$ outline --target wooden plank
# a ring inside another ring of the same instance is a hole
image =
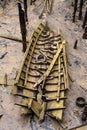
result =
[[[31,106],[31,110],[34,112],[37,117],[41,116],[40,115],[41,108],[41,104],[36,101],[33,100]]]
[[[55,109],[58,108],[62,108],[63,106],[63,104],[64,100],[60,100],[59,102],[53,101],[49,101],[47,104],[47,110]]]
[[[46,102],[43,102],[42,106],[41,107],[42,111],[40,113],[39,120],[42,121],[44,120],[45,113],[46,107]]]
[[[57,119],[58,120],[62,120],[63,110],[62,109],[60,110],[54,110],[50,112],[48,112],[49,115]],[[53,104],[53,101],[50,105],[49,103],[49,107],[54,107],[55,106],[60,108],[64,105],[64,101],[62,100],[56,103],[54,102]],[[64,92],[61,92],[61,95],[64,96]]]
[[[69,88],[69,79],[68,74],[67,65],[66,61],[67,61],[66,57],[66,53],[65,44],[63,47],[64,59],[65,71],[66,77],[65,77],[66,79],[65,83],[66,81],[66,86],[65,86],[68,90]]]

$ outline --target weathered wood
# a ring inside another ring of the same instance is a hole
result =
[[[58,74],[59,76],[58,76],[58,93],[57,93],[57,101],[59,101],[59,98],[60,98],[60,86],[61,86],[60,79],[61,77],[60,77],[60,73],[61,73],[61,67],[60,67],[61,66],[61,63],[60,63],[60,56],[58,57]],[[58,34],[60,36],[60,39],[61,39],[61,33],[60,33],[60,30],[58,29]],[[57,44],[57,48],[59,48],[61,43],[62,43],[62,40],[60,44]],[[61,54],[60,54],[61,55]]]
[[[80,0],[80,4],[79,15],[79,20],[83,19],[82,18],[82,10],[83,4],[83,0]]]
[[[73,22],[75,22],[75,18],[77,9],[78,0],[74,0],[75,2],[74,3],[74,7],[73,18]]]
[[[87,22],[87,7],[86,9],[84,19],[82,27],[85,28],[85,26]]]
[[[27,0],[25,0],[23,1],[24,5],[25,14],[25,18],[26,22],[28,22],[27,9]]]
[[[66,78],[65,83],[65,88],[68,89],[69,89],[69,80],[68,69],[67,65],[66,61],[67,63],[66,52],[66,48],[64,44],[63,48],[64,58],[64,64],[65,68],[64,66],[65,70],[65,80]]]
[[[78,40],[76,40],[74,44],[74,47],[72,48],[77,49]]]
[[[65,91],[67,88],[68,87],[67,82],[67,77],[66,63],[65,52],[65,40],[63,40],[61,35],[59,32],[58,37],[58,39],[56,45],[56,49],[57,49],[54,54],[46,51],[43,52],[42,50],[45,49],[45,46],[41,44],[40,43],[43,43],[38,39],[42,38],[42,41],[43,39],[45,44],[46,40],[46,39],[50,37],[51,33],[50,29],[48,28],[46,24],[45,28],[44,26],[40,26],[40,28],[36,29],[40,31],[35,31],[32,36],[32,39],[28,47],[27,48],[22,65],[20,72],[16,78],[16,84],[15,82],[16,87],[15,92],[17,96],[21,96],[22,98],[20,105],[22,107],[21,112],[27,114],[27,112],[31,112],[30,114],[32,114],[32,111],[39,119],[40,121],[44,119],[45,112],[49,114],[50,116],[55,118],[58,120],[62,120],[63,116],[63,111],[66,107],[64,105],[64,99],[66,99],[65,95]],[[38,58],[37,57],[39,55],[43,57]],[[55,37],[54,38],[53,36],[52,41],[54,41]],[[35,71],[37,76],[38,74],[38,77],[35,76]],[[42,60],[42,58],[44,59],[45,56],[45,61]],[[51,44],[49,42],[49,40],[47,44]],[[37,43],[37,42],[39,42],[39,46]],[[46,104],[44,103],[45,101],[46,103]],[[39,48],[37,47],[40,46]],[[49,45],[48,48],[49,50]],[[39,62],[40,64],[37,63]],[[19,90],[21,89],[22,91]],[[41,50],[40,48],[41,46]],[[51,78],[52,76],[52,80]]]
[[[31,39],[29,45],[27,46],[27,50],[26,51],[22,62],[21,65],[19,72],[16,78],[15,84],[17,84],[18,83],[22,72],[20,71],[24,69],[23,68],[25,62],[30,48],[32,44],[32,38]],[[39,33],[39,35],[40,35],[42,31],[43,29],[42,30],[43,26],[40,24],[39,26],[35,31]],[[41,32],[40,31],[38,28],[41,28]],[[33,32],[32,36],[33,38],[34,33]]]
[[[0,85],[8,86],[7,85],[7,74],[3,75],[5,76],[0,76]]]
[[[46,102],[42,102],[44,103],[42,104],[41,109],[42,109],[40,113],[39,120],[40,122],[44,120],[45,113],[46,109]]]
[[[9,36],[3,35],[0,34],[1,39],[2,38],[4,38],[18,42],[22,42],[22,39],[20,38],[15,37],[11,36],[7,35]],[[28,41],[27,42],[28,44]]]
[[[83,39],[87,39],[87,28],[86,26],[82,37]]]
[[[41,104],[36,101],[33,100],[31,106],[31,110],[34,112],[37,117],[41,116],[40,115],[41,108]]]
[[[18,3],[19,17],[20,27],[22,36],[23,46],[23,52],[25,52],[27,47],[26,42],[26,25],[25,20],[24,11],[23,11],[20,3]]]
[[[20,68],[20,70],[16,78],[16,83],[15,81],[16,88],[14,88],[15,90],[14,89],[14,94],[16,94],[19,86],[20,89],[20,86],[25,86],[23,87],[28,88],[23,90],[23,94],[26,98],[22,100],[22,104],[25,104],[27,107],[30,99],[31,102],[31,98],[35,97],[35,95],[33,91],[29,91],[29,89],[32,90],[36,91],[37,90],[33,88],[29,83],[29,86],[27,82],[28,80],[28,74],[30,62],[32,58],[32,53],[33,55],[34,48],[36,45],[37,41],[41,34],[44,28],[44,27],[41,23],[37,29],[36,29],[32,36],[33,37],[33,36],[37,34],[35,32],[38,32],[35,41],[34,39],[34,44],[31,43],[33,42],[33,38],[32,37],[31,39],[30,44],[29,44],[25,53],[25,54],[22,64]],[[26,112],[31,113],[29,112],[30,110],[28,107],[29,111],[25,108],[22,107],[21,111],[21,115],[22,114],[26,113],[24,114],[28,113]],[[22,73],[24,70],[25,74],[26,75],[23,74],[25,76],[22,77]],[[33,49],[31,52],[30,49],[32,45],[34,46],[33,47]],[[29,59],[27,63],[27,60],[27,56],[29,56]],[[26,63],[26,69],[25,66],[25,61]],[[21,78],[24,80],[23,82],[21,79]],[[28,98],[28,102],[27,99],[27,97]],[[31,55],[31,59],[30,57]],[[31,80],[30,78],[29,80]],[[21,94],[20,96],[22,96]]]

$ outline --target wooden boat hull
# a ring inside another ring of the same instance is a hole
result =
[[[45,115],[45,113],[52,117],[57,119],[58,120],[62,120],[63,114],[63,112],[65,108],[64,104],[64,100],[66,99],[65,95],[65,91],[69,88],[68,79],[67,68],[66,61],[65,42],[62,38],[61,34],[59,32],[57,36],[47,25],[48,24],[44,25],[41,23],[37,29],[35,30],[33,34],[30,42],[25,53],[24,59],[20,68],[20,70],[16,78],[16,81],[13,90],[13,94],[21,97],[21,102],[15,104],[21,106],[21,114],[30,114],[34,113],[40,120],[43,120]]]

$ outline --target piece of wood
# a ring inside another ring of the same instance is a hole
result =
[[[27,34],[26,29],[26,25],[25,18],[25,14],[21,6],[21,3],[18,3],[19,16],[20,28],[22,37],[23,47],[23,52],[25,52],[27,47],[26,40],[26,32]]]
[[[42,107],[41,105],[41,109],[42,109],[40,113],[39,120],[40,122],[44,120],[45,113],[46,107],[46,102],[43,102]]]
[[[79,11],[79,20],[83,19],[82,18],[82,12],[83,2],[85,1],[81,0],[80,0],[80,4]]]
[[[4,35],[0,34],[0,37],[3,38],[11,40],[18,42],[22,42],[22,39],[17,37],[6,35]],[[30,41],[25,41],[28,43]]]
[[[29,99],[28,102],[28,107],[30,110],[33,100],[34,99]]]
[[[77,45],[78,41],[77,39],[74,44],[74,47],[72,48],[77,49]]]
[[[24,5],[25,17],[26,22],[28,22],[28,18],[27,11],[27,0],[23,0]]]
[[[61,67],[60,57],[59,55],[58,60],[58,88],[57,97],[57,101],[59,101],[60,95],[60,89],[61,85],[60,80],[60,76],[61,70],[59,69],[61,69],[60,65]],[[60,38],[61,39],[61,33],[58,27],[58,35]],[[57,48],[59,48],[61,43],[62,43],[62,40],[60,44],[57,45]],[[60,53],[60,55],[61,55],[61,54]]]
[[[87,21],[87,6],[86,9],[85,14],[82,27],[85,28]]]
[[[74,0],[75,2],[74,7],[73,18],[73,22],[75,22],[76,13],[77,9],[78,0]]]
[[[66,85],[66,87],[65,85],[66,89],[69,89],[69,80],[68,71],[67,67],[68,69],[67,65],[66,60],[67,62],[66,53],[66,49],[64,44],[63,48],[64,60],[64,64],[65,68],[64,66],[65,70],[64,68],[65,72],[65,77],[66,81],[65,79]]]
[[[3,78],[3,76],[0,76],[0,85],[8,86],[7,85],[7,74],[5,74]]]
[[[40,115],[41,108],[41,104],[34,100],[33,100],[31,105],[31,109],[35,114],[38,118]]]
[[[49,115],[57,119],[58,120],[62,120],[63,116],[62,117],[63,113],[63,110],[61,109],[57,110],[55,110],[47,113],[49,114]],[[48,108],[55,107],[53,106],[60,108],[62,108],[64,103],[64,101],[62,100],[58,102],[56,102],[52,103],[54,102],[48,103],[50,104],[46,107]],[[64,96],[64,92],[61,92],[62,96]]]

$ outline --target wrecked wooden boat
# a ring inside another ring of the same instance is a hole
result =
[[[63,112],[66,107],[65,108],[64,102],[66,98],[65,93],[65,91],[69,88],[68,75],[67,69],[66,52],[65,46],[66,42],[65,41],[61,35],[60,31],[58,29],[58,33],[57,35],[48,27],[47,22],[45,25],[41,23],[34,32],[32,36],[26,51],[25,54],[22,64],[16,78],[15,84],[13,90],[13,94],[16,96],[20,97],[20,102],[14,103],[17,105],[21,106],[21,114],[34,114],[40,119],[38,120],[43,120],[45,115],[46,114],[47,114],[52,117],[57,119],[58,120],[62,120],[63,116]]]

